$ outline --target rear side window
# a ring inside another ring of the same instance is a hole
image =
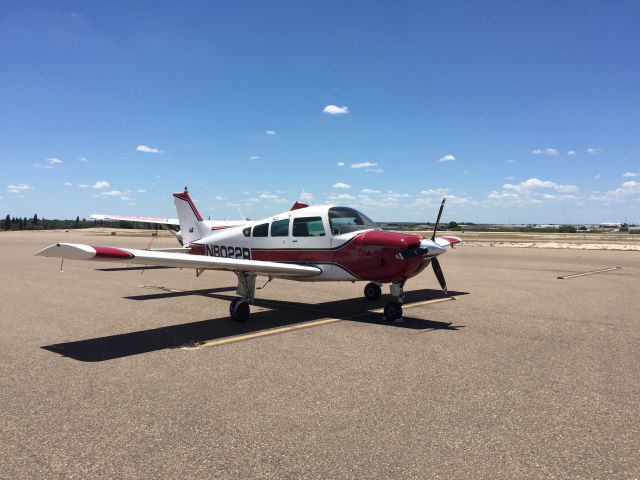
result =
[[[279,237],[288,236],[289,224],[289,218],[286,219],[274,221],[271,224],[271,237]]]
[[[292,233],[294,237],[303,237],[324,236],[325,232],[322,218],[318,216],[319,217],[303,217],[294,219],[293,227],[293,231]]]
[[[243,234],[245,237],[249,237],[251,233],[251,229],[252,228],[248,227],[244,229],[243,230]]]
[[[261,224],[254,227],[253,228],[253,237],[267,237],[268,235],[268,229],[269,223],[264,223],[266,224]]]

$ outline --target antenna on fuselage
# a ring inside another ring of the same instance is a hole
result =
[[[302,187],[301,189],[301,200],[303,200],[306,204],[310,205],[312,204],[311,199],[312,199],[312,195],[306,193],[306,192]]]

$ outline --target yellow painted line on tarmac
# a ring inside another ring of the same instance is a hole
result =
[[[280,327],[242,335],[209,341],[203,343],[197,346],[200,348],[205,347],[211,347],[248,340],[297,330],[339,322],[342,319],[334,318],[326,318],[321,320],[312,321],[294,325],[284,327]]]
[[[583,276],[599,273],[622,269],[619,266],[615,267],[597,270],[574,274],[562,276],[558,276],[557,279],[568,279]]]

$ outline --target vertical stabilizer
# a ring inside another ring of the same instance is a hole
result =
[[[175,193],[173,195],[182,234],[183,244],[187,245],[192,242],[200,239],[208,235],[209,231],[188,192],[187,186],[183,192]]]

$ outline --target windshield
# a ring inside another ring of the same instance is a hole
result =
[[[329,209],[329,220],[332,234],[336,235],[365,229],[378,228],[376,224],[365,215],[352,208],[344,207],[333,207]]]

